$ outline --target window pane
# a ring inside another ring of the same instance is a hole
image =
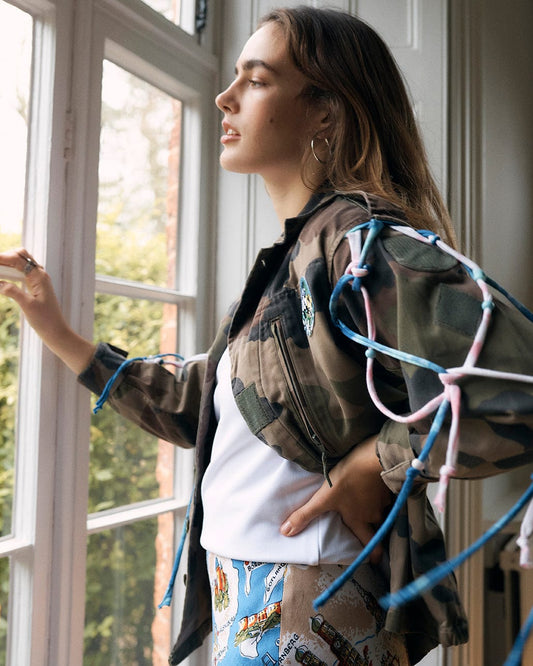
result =
[[[145,4],[161,14],[171,22],[177,25],[190,34],[194,34],[203,30],[207,18],[208,0],[200,0],[200,3],[195,0],[144,0]]]
[[[0,87],[0,133],[2,141],[2,151],[0,151],[0,199],[2,203],[2,213],[1,232],[20,232],[22,222],[24,198],[27,145],[27,136],[32,43],[32,18],[24,12],[4,2],[0,2],[0,79],[2,83]]]
[[[175,273],[181,122],[181,103],[140,79],[105,60],[103,73],[100,150],[97,258],[96,271],[100,274],[139,281],[158,286],[175,287]]]
[[[0,200],[3,204],[0,231],[0,249],[21,246],[22,235],[26,165],[32,41],[32,18],[24,12],[6,3],[0,2],[0,94],[0,132],[2,149],[0,153]],[[18,380],[19,350],[19,312],[9,299],[0,299],[0,537],[10,533],[13,496]]]
[[[143,0],[146,4],[156,11],[160,13],[172,22],[179,25],[180,21],[180,10],[181,0]]]
[[[170,647],[170,608],[157,609],[157,605],[162,599],[169,579],[172,566],[173,518],[169,513],[159,517],[92,535],[88,538],[84,666],[122,666],[126,664],[134,666],[163,666],[167,664]]]
[[[20,317],[17,306],[10,299],[2,298],[0,302],[0,537],[10,534],[14,491],[14,477],[16,438],[16,421],[18,386],[19,348],[19,327]],[[14,247],[21,244],[10,240],[8,247]],[[5,234],[0,234],[0,245],[5,241]]]
[[[105,407],[92,418],[91,437],[89,508],[91,513],[137,502],[172,496],[175,447],[145,432],[110,409]],[[162,303],[104,295],[97,295],[95,309],[95,334],[97,340],[107,340],[130,352],[130,357],[156,354],[163,352],[174,352],[176,347],[176,333],[177,307]]]
[[[8,603],[9,581],[9,558],[0,558],[0,666],[5,666],[6,662],[7,640],[7,625]]]

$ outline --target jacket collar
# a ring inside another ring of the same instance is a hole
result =
[[[297,216],[285,219],[283,226],[283,232],[274,244],[281,244],[291,239],[298,234],[304,225],[318,210],[326,205],[339,195],[339,193],[331,191],[321,192],[313,193],[301,212]]]
[[[368,211],[369,216],[377,215],[385,219],[392,219],[401,223],[405,223],[405,214],[398,206],[376,195],[370,195],[362,191],[348,194],[332,190],[323,192],[313,193],[305,206],[297,216],[286,219],[283,226],[283,233],[274,244],[277,245],[292,240],[296,234],[297,236],[304,225],[318,210],[328,205],[336,198],[343,198],[349,200],[362,206]]]

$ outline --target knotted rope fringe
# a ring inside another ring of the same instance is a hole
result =
[[[413,460],[405,481],[387,518],[350,567],[321,595],[314,602],[315,610],[325,604],[353,574],[388,533],[411,491],[416,478],[424,469],[424,463],[443,425],[448,407],[452,411],[445,465],[441,466],[439,485],[435,503],[440,512],[444,510],[449,479],[455,474],[458,451],[461,390],[457,380],[469,375],[512,381],[533,383],[533,376],[498,371],[475,367],[489,331],[494,302],[487,285],[497,288],[525,316],[533,322],[533,314],[486,275],[477,264],[444,243],[433,232],[419,231],[373,218],[369,222],[359,225],[347,233],[351,251],[351,262],[333,290],[330,301],[330,311],[333,322],[350,339],[366,347],[367,366],[366,379],[369,395],[378,409],[388,418],[406,424],[425,418],[437,410],[424,446],[419,456]],[[457,259],[466,269],[478,286],[483,296],[482,317],[473,341],[462,366],[446,369],[426,359],[383,345],[375,340],[376,334],[369,295],[362,282],[369,274],[369,267],[366,262],[371,246],[385,225],[427,244],[435,245]],[[375,388],[373,373],[374,357],[378,351],[402,362],[435,371],[443,385],[443,392],[410,415],[396,415],[382,403]],[[521,499],[476,542],[459,555],[428,572],[403,589],[380,600],[383,607],[402,605],[435,585],[480,548],[505,525],[530,501],[529,508],[522,524],[521,535],[517,542],[521,548],[521,565],[533,566],[529,546],[533,531],[533,482]],[[344,324],[338,316],[339,300],[343,289],[350,282],[354,291],[359,291],[363,298],[367,327],[367,337],[357,333]],[[523,630],[528,630],[524,637],[521,632],[520,655],[528,633],[533,625],[533,611]],[[362,248],[362,233],[365,228],[368,232]],[[514,666],[515,662],[508,662],[504,666]]]

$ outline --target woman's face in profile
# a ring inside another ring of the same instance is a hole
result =
[[[268,181],[282,179],[300,178],[304,153],[317,129],[318,109],[313,110],[306,96],[302,94],[308,84],[306,77],[297,69],[289,56],[282,30],[276,23],[270,22],[258,29],[246,43],[236,63],[235,78],[228,88],[217,96],[216,103],[219,109],[224,112],[223,125],[224,134],[221,138],[223,149],[220,159],[221,166],[227,170],[243,173],[258,173]]]

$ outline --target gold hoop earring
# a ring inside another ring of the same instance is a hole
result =
[[[313,156],[318,163],[322,164],[326,164],[327,162],[323,160],[318,157],[315,151],[314,142],[315,142],[315,138],[320,138],[318,137],[314,137],[311,139],[311,143],[310,145]],[[330,141],[326,138],[323,139],[329,150],[330,145],[329,142]]]

